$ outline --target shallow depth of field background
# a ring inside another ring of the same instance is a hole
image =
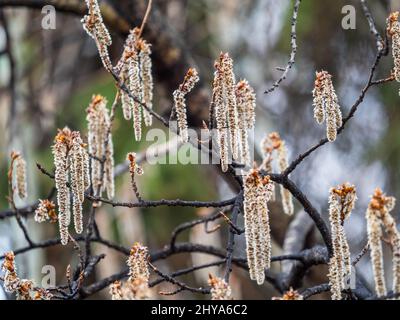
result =
[[[345,116],[366,82],[375,53],[375,44],[358,1],[303,0],[300,10],[298,29],[298,54],[295,66],[281,88],[268,95],[262,94],[282,73],[275,68],[285,66],[290,53],[290,24],[293,1],[283,0],[173,0],[169,1],[155,0],[159,18],[149,20],[148,30],[155,24],[162,25],[162,32],[169,33],[177,44],[176,51],[157,51],[162,45],[152,38],[154,53],[163,61],[182,55],[197,66],[203,81],[198,98],[190,102],[191,112],[197,116],[196,123],[207,119],[214,60],[222,50],[229,52],[234,59],[237,79],[247,78],[258,93],[255,147],[266,133],[277,130],[288,143],[290,160],[325,136],[325,127],[317,125],[313,119],[312,92],[315,70],[325,69],[332,74],[342,110]],[[22,151],[28,162],[29,170],[28,180],[29,204],[46,196],[53,184],[35,168],[36,161],[52,170],[51,145],[57,129],[66,126],[86,134],[85,110],[93,94],[104,94],[111,103],[115,93],[115,85],[111,76],[103,69],[94,43],[84,32],[78,17],[57,13],[57,30],[41,30],[41,12],[7,8],[4,12],[9,23],[16,78],[16,107],[11,108],[9,82],[11,69],[6,54],[0,57],[0,206],[6,208],[8,154],[14,149]],[[366,243],[365,212],[369,197],[375,187],[382,187],[387,194],[400,198],[400,110],[399,83],[389,83],[371,90],[355,116],[335,143],[326,145],[301,164],[292,177],[327,220],[327,201],[329,187],[348,181],[356,185],[358,197],[356,208],[346,226],[352,253],[357,254]],[[162,248],[168,241],[172,230],[180,223],[210,212],[187,208],[161,208],[140,210],[103,206],[97,217],[99,226],[105,236],[126,246],[140,240],[153,249]],[[232,196],[230,188],[211,165],[144,165],[145,174],[139,178],[139,187],[145,199],[194,199],[201,200],[226,199]],[[65,269],[71,261],[72,247],[55,247],[44,251],[36,250],[17,258],[19,272],[40,281],[42,265],[50,264],[57,268],[57,282],[65,281]],[[161,64],[155,64],[155,110],[168,116],[172,100],[172,90],[177,87],[190,64],[175,72],[182,77],[168,75]],[[143,150],[149,142],[134,142],[132,123],[124,120],[120,108],[114,124],[113,139],[117,164],[124,161],[127,152]],[[258,288],[244,272],[236,270],[231,281],[236,298],[264,299],[277,293],[268,283]],[[0,221],[0,252],[23,246],[24,239],[14,220]],[[271,205],[271,218],[274,255],[279,254],[288,219],[281,211],[280,203]],[[216,233],[207,236],[201,227],[179,238],[226,247],[225,224],[221,222],[224,226]],[[107,258],[98,266],[97,275],[101,278],[124,268],[124,257],[100,247],[98,252],[106,252]],[[368,1],[380,30],[384,30],[386,17],[390,11],[400,8],[400,1]],[[165,271],[191,265],[193,261],[206,262],[209,257],[180,255],[158,264]],[[38,225],[31,219],[28,224],[36,240],[59,236],[57,225]],[[343,30],[341,8],[352,3],[357,9],[357,30]],[[128,176],[117,177],[117,200],[134,200]],[[371,282],[372,270],[368,254],[359,262],[357,274]],[[326,282],[326,267],[313,268],[307,280],[316,283]],[[114,63],[120,56],[124,39],[112,31],[114,41],[111,53]],[[117,1],[126,5],[125,16],[143,9],[143,1]],[[378,73],[380,79],[389,76],[393,61],[390,56],[383,60]],[[185,280],[204,285],[208,270]],[[241,236],[236,249],[236,255],[244,255],[244,242]],[[0,26],[0,53],[4,48],[6,36]],[[189,293],[181,293],[177,298],[198,298]],[[319,239],[316,231],[309,239],[310,243]],[[108,298],[108,292],[104,291],[98,298]],[[398,207],[395,211],[396,220],[400,221]],[[386,266],[390,275],[391,266],[389,261]],[[154,120],[154,127],[162,127]],[[165,290],[172,288],[166,283]]]

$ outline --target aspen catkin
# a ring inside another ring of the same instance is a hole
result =
[[[188,131],[187,116],[186,95],[192,91],[195,85],[199,80],[199,78],[197,70],[191,67],[186,74],[185,78],[183,82],[178,89],[174,91],[173,95],[174,99],[174,107],[176,112],[179,131],[181,139],[184,143],[189,141]]]
[[[211,299],[214,300],[233,300],[232,295],[232,291],[230,287],[223,279],[217,277],[213,277],[210,273],[208,282],[211,287]]]
[[[99,95],[94,95],[87,111],[88,133],[89,153],[97,158],[92,160],[92,178],[95,194],[99,196],[102,192],[107,191],[107,197],[110,199],[114,197],[115,190],[114,181],[114,153],[111,129],[111,124],[109,112],[107,106],[107,100],[103,97]],[[103,168],[100,161],[104,158]]]
[[[236,95],[238,115],[238,124],[240,139],[240,155],[239,160],[245,164],[250,165],[250,154],[248,138],[248,130],[254,128],[255,121],[255,117],[256,97],[254,90],[249,84],[247,80],[242,80],[236,85],[236,89],[235,93]]]
[[[26,163],[20,153],[16,152],[12,152],[13,164],[14,162],[15,170],[15,176],[16,184],[18,195],[21,199],[25,199],[27,196],[27,192],[26,171]]]
[[[314,118],[316,119],[317,123],[322,124],[325,119],[327,127],[327,137],[330,142],[335,141],[337,136],[337,129],[342,126],[342,115],[335,90],[332,83],[332,77],[327,71],[316,72],[316,79],[313,91]]]
[[[88,8],[88,15],[85,15],[81,21],[84,29],[88,34],[91,37],[95,40],[99,53],[100,57],[105,68],[109,71],[112,69],[112,64],[109,55],[108,51],[108,47],[112,45],[112,40],[110,35],[103,21],[99,5],[97,0],[85,0]]]
[[[391,13],[387,20],[387,29],[388,33],[392,38],[392,53],[394,61],[394,75],[397,82],[400,82],[400,24],[398,20],[399,16],[399,12],[397,11]]]
[[[331,286],[332,300],[339,300],[343,297],[341,293],[344,288],[346,278],[351,274],[351,260],[349,247],[343,226],[344,222],[350,215],[356,200],[356,190],[354,186],[347,183],[330,189],[329,206],[329,216],[331,227],[333,250],[333,256],[329,263],[329,273],[328,275]]]
[[[374,275],[376,292],[379,297],[386,295],[387,291],[385,282],[383,261],[382,244],[382,236],[383,232],[382,228],[384,228],[389,237],[389,241],[392,247],[393,255],[393,292],[398,293],[400,289],[400,263],[399,259],[400,247],[400,236],[393,218],[390,213],[393,209],[395,205],[395,198],[386,196],[380,189],[376,189],[369,204],[366,215],[367,221],[367,227],[369,242],[371,253],[371,257]]]

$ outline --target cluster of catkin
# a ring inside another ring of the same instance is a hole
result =
[[[270,201],[272,193],[272,183],[269,177],[262,177],[257,170],[251,170],[245,178],[244,183],[244,220],[248,263],[249,267],[250,278],[256,281],[260,285],[264,283],[265,277],[265,269],[270,267],[271,253],[271,242],[269,216],[268,203]]]
[[[105,190],[107,193],[107,197],[111,200],[114,196],[115,191],[114,180],[114,151],[112,138],[110,117],[106,98],[100,95],[94,95],[87,111],[88,135],[88,148],[90,155],[95,157],[91,163],[91,177],[95,195],[100,196]]]
[[[144,118],[145,126],[152,126],[152,116],[148,111],[152,109],[153,101],[153,79],[152,74],[151,47],[145,40],[140,37],[140,30],[136,28],[132,30],[127,38],[122,56],[116,67],[118,73],[123,80],[132,95],[127,94],[125,91],[121,90],[121,98],[124,118],[129,121],[133,118],[135,137],[137,141],[141,140],[142,130],[142,112]],[[147,106],[144,109],[143,105]]]
[[[187,72],[184,79],[183,83],[179,87],[178,89],[174,91],[173,95],[174,105],[174,109],[176,112],[177,119],[177,123],[181,140],[184,144],[189,141],[188,128],[187,120],[187,116],[186,95],[191,92],[196,84],[200,79],[197,70],[191,67]]]
[[[129,270],[129,278],[124,285],[119,280],[113,283],[110,288],[110,293],[113,300],[141,300],[151,298],[151,293],[148,284],[150,274],[148,268],[148,260],[149,256],[147,247],[146,247],[139,243],[135,243],[132,247],[127,263]]]
[[[110,35],[103,21],[99,5],[97,0],[85,0],[88,8],[88,14],[84,16],[81,21],[84,29],[88,34],[91,37],[95,40],[99,53],[101,59],[104,66],[108,71],[112,70],[112,64],[109,56],[108,47],[112,45],[112,40]]]
[[[39,204],[36,210],[35,211],[35,215],[34,220],[39,223],[43,223],[44,222],[49,221],[53,223],[57,222],[58,218],[57,219],[56,207],[53,201],[48,200],[48,199],[43,200],[39,199]]]
[[[211,299],[214,300],[233,300],[232,293],[232,291],[230,287],[223,279],[217,277],[213,277],[210,273],[208,282],[211,287]]]
[[[26,168],[26,163],[22,156],[19,152],[13,151],[11,154],[11,158],[12,164],[10,173],[14,172],[14,180],[15,180],[16,186],[16,190],[18,194],[18,195],[21,199],[25,199],[27,196],[27,189]],[[13,177],[10,177],[11,180]]]
[[[280,136],[277,132],[273,132],[266,136],[261,142],[260,146],[263,158],[263,162],[260,168],[268,173],[271,173],[273,169],[273,165],[274,159],[277,164],[278,169],[281,173],[286,170],[288,166],[288,157],[286,143],[282,140]],[[289,190],[288,190],[281,185],[280,190],[281,197],[283,210],[285,214],[289,215],[293,215],[294,211],[293,198]],[[271,201],[275,201],[275,188],[273,184],[273,189]]]
[[[382,244],[383,230],[385,230],[388,237],[389,242],[392,247],[393,257],[393,293],[400,293],[400,235],[396,227],[395,221],[390,213],[394,208],[396,202],[395,198],[386,196],[380,189],[376,189],[369,204],[366,214],[368,236],[375,283],[376,292],[379,297],[385,296],[387,292],[385,281],[383,259]]]
[[[398,20],[399,16],[399,12],[397,11],[390,14],[387,20],[387,30],[388,34],[392,39],[392,53],[394,61],[394,75],[397,82],[400,82],[400,24]]]
[[[82,140],[78,131],[71,131],[67,126],[63,130],[59,130],[53,146],[53,150],[55,169],[55,181],[57,192],[57,198],[59,215],[58,216],[61,239],[61,243],[65,246],[68,242],[68,228],[70,224],[71,217],[70,204],[70,188],[72,192],[73,213],[75,229],[77,233],[83,232],[82,209],[82,205],[84,201],[86,189],[89,187],[89,157]]]
[[[9,293],[15,293],[18,300],[49,300],[53,297],[47,290],[40,288],[35,288],[33,280],[25,279],[20,279],[17,274],[15,263],[15,256],[13,252],[6,252],[5,256],[4,261],[1,268],[4,273],[4,290]]]
[[[330,142],[335,141],[337,136],[337,131],[342,125],[342,115],[335,90],[333,86],[332,80],[332,76],[326,71],[316,72],[316,78],[313,93],[314,117],[318,124],[322,124],[326,120],[327,132],[327,137]]]
[[[344,228],[344,222],[350,215],[354,207],[357,198],[356,194],[356,190],[354,186],[347,183],[330,189],[329,204],[329,218],[331,227],[333,251],[333,255],[329,262],[329,274],[328,274],[332,297],[333,300],[342,300],[342,290],[345,289],[347,279],[351,274],[351,259],[349,247]]]
[[[214,109],[215,118],[218,137],[218,143],[220,151],[221,167],[224,172],[228,171],[229,158],[229,150],[231,151],[233,159],[243,162],[250,161],[247,137],[247,132],[243,133],[241,128],[246,128],[246,130],[254,126],[255,118],[255,95],[254,91],[250,86],[247,81],[242,81],[237,84],[233,68],[233,62],[228,53],[221,53],[220,57],[215,63],[215,72],[213,84],[213,101],[212,105]]]

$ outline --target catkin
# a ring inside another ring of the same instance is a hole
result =
[[[282,297],[273,297],[272,300],[302,300],[304,299],[303,295],[302,295],[297,291],[292,288],[290,288],[288,292],[287,290],[283,295]]]
[[[123,296],[122,285],[120,281],[115,281],[110,287],[110,293],[112,300],[123,300]]]
[[[395,198],[386,196],[380,189],[376,189],[369,204],[366,214],[368,236],[371,253],[371,258],[375,282],[375,287],[378,297],[381,297],[387,294],[386,284],[385,283],[382,246],[382,242],[383,228],[384,228],[389,238],[390,243],[392,247],[393,257],[393,285],[392,289],[394,293],[400,293],[400,287],[400,235],[396,227],[395,221],[390,213],[393,209],[395,205]]]
[[[108,47],[112,45],[112,40],[107,28],[104,24],[99,5],[97,0],[85,0],[88,8],[88,15],[85,15],[81,21],[84,29],[88,34],[91,37],[95,40],[99,53],[101,59],[104,66],[108,71],[112,70],[112,64],[109,55],[108,51]]]
[[[313,92],[314,117],[318,124],[322,124],[326,120],[327,132],[327,137],[330,142],[335,141],[337,136],[337,129],[342,126],[342,114],[338,103],[338,99],[332,82],[332,76],[326,71],[316,72],[316,78]]]
[[[210,273],[208,282],[211,287],[211,299],[214,300],[233,300],[231,287],[222,279],[217,277],[213,277]]]
[[[85,196],[84,197],[85,187],[85,175],[84,171],[85,169],[84,160],[85,162],[84,152],[87,152],[82,148],[83,143],[80,136],[79,132],[73,132],[72,137],[72,145],[69,156],[70,162],[70,167],[71,185],[73,196],[73,213],[75,230],[79,234],[83,232],[82,206]]]
[[[249,84],[247,80],[241,80],[236,86],[235,94],[236,96],[238,115],[238,127],[240,139],[240,155],[239,160],[246,165],[250,165],[251,160],[250,158],[250,154],[248,138],[248,130],[254,128],[255,120],[256,95],[254,90]]]
[[[73,210],[75,230],[79,233],[83,232],[82,217],[82,206],[84,199],[84,193],[88,184],[88,171],[89,166],[87,152],[80,136],[79,132],[70,130],[66,126],[63,130],[59,130],[53,146],[53,151],[55,168],[55,180],[57,192],[57,199],[59,210],[59,215],[58,217],[60,230],[61,242],[65,246],[68,242],[68,227],[70,223],[70,191],[68,184],[69,182],[72,192]]]
[[[269,177],[262,178],[257,170],[252,170],[246,177],[244,183],[244,209],[245,227],[247,259],[248,261],[250,278],[257,281],[260,286],[265,281],[265,269],[270,267],[271,249],[271,243],[269,219],[269,212],[267,204],[270,200],[272,192],[272,185]]]
[[[177,120],[181,141],[185,143],[189,141],[188,131],[187,116],[186,95],[192,91],[195,85],[199,80],[197,69],[191,68],[187,72],[183,82],[178,89],[174,91],[173,95],[174,103],[174,108],[176,112]]]
[[[20,280],[17,275],[15,264],[15,257],[14,253],[11,251],[5,254],[4,263],[3,261],[2,267],[2,271],[5,272],[4,277],[4,288],[6,292],[11,293],[16,291],[18,287]]]
[[[114,196],[115,191],[114,180],[114,153],[111,129],[111,124],[109,112],[107,106],[107,101],[104,97],[97,95],[92,97],[92,100],[87,110],[88,133],[89,151],[91,155],[97,157],[92,162],[91,174],[94,188],[95,188],[95,194],[99,195],[105,191],[107,192],[107,197],[111,200]],[[104,159],[103,166],[100,160]]]
[[[47,200],[41,200],[40,198],[38,207],[35,211],[35,215],[34,220],[39,223],[42,223],[46,221],[50,221],[51,223],[55,223],[57,220],[56,206],[55,206],[54,202],[46,199]]]
[[[331,190],[330,194],[329,203],[329,217],[331,225],[332,240],[333,250],[333,256],[329,263],[329,272],[328,276],[331,287],[332,300],[341,300],[342,296],[341,293],[342,289],[342,285],[344,277],[342,264],[343,258],[343,254],[340,233],[341,224],[340,217],[340,204],[336,197]]]
[[[287,169],[288,165],[288,160],[286,143],[282,140],[280,136],[277,132],[273,132],[268,135],[262,140],[260,145],[262,154],[264,159],[260,169],[264,169],[267,173],[271,173],[273,164],[273,160],[275,160],[279,171],[283,172]],[[280,190],[283,212],[288,215],[293,215],[294,211],[293,199],[292,195],[289,190],[288,190],[281,185]],[[273,190],[271,200],[275,202],[275,192],[273,186]]]
[[[129,280],[132,281],[140,277],[145,278],[148,282],[149,276],[149,272],[147,263],[148,257],[148,249],[144,246],[139,243],[135,243],[131,248],[130,255],[127,261],[127,264],[129,268]]]
[[[292,195],[289,190],[288,190],[281,185],[280,188],[281,195],[282,201],[282,205],[284,213],[288,215],[293,215],[294,211],[294,208]],[[288,165],[288,161],[287,148],[285,142],[282,140],[278,149],[277,148],[278,165],[281,172],[285,171],[287,169]]]
[[[25,160],[23,158],[20,153],[16,152],[12,152],[12,158],[13,164],[15,168],[15,178],[18,195],[21,199],[25,199],[27,197],[26,164]]]
[[[397,82],[400,82],[400,24],[398,20],[399,16],[399,12],[397,10],[396,12],[392,12],[387,20],[387,29],[388,33],[392,38],[392,53],[394,61],[394,75]]]
[[[350,276],[351,270],[351,259],[349,247],[343,226],[344,222],[350,215],[356,200],[356,190],[354,186],[347,183],[330,189],[329,204],[329,218],[331,227],[333,250],[333,256],[329,263],[329,272],[328,276],[331,287],[332,300],[341,300],[342,296],[341,292],[345,287],[345,283],[346,277]]]

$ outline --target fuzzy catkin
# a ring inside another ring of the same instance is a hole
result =
[[[35,215],[34,220],[39,223],[46,222],[44,221],[49,221],[54,224],[57,220],[56,207],[53,201],[47,200],[43,200],[39,199],[39,204],[36,210],[35,211]]]
[[[371,257],[375,282],[375,286],[377,294],[380,297],[386,295],[387,291],[385,282],[383,260],[382,243],[383,227],[389,237],[389,239],[393,253],[393,283],[392,290],[396,293],[400,292],[400,241],[400,235],[396,227],[395,221],[390,213],[393,209],[395,205],[395,198],[386,196],[380,189],[376,189],[369,204],[366,215],[368,236],[371,253]]]
[[[55,168],[55,181],[57,192],[57,200],[59,212],[59,217],[58,215],[61,242],[65,246],[68,242],[68,228],[70,221],[70,193],[69,189],[67,185],[69,172],[68,171],[69,166],[68,163],[68,148],[65,142],[65,136],[61,130],[55,139],[55,143],[53,147],[54,162]],[[63,131],[67,134],[69,129],[65,128]]]
[[[120,281],[115,281],[110,287],[110,293],[112,300],[123,300],[123,298],[122,285]]]
[[[18,195],[21,199],[25,199],[27,196],[27,189],[26,168],[26,163],[20,153],[14,152],[13,153],[13,158],[15,169],[15,176],[16,184]]]
[[[238,159],[239,155],[239,145],[240,141],[238,138],[238,114],[236,98],[235,89],[236,84],[236,80],[233,68],[233,61],[227,52],[221,56],[221,71],[223,74],[225,97],[227,105],[227,112],[229,128],[230,145],[233,159]]]
[[[400,24],[398,20],[399,16],[399,12],[397,11],[391,13],[387,20],[387,29],[388,33],[392,38],[392,54],[394,61],[394,75],[397,82],[400,82]]]
[[[84,201],[85,183],[84,178],[85,180],[85,166],[84,164],[85,158],[83,153],[87,151],[82,148],[83,143],[78,132],[74,132],[72,136],[72,146],[70,152],[70,167],[71,185],[73,196],[73,211],[74,223],[75,229],[78,234],[82,233],[83,229],[82,209],[82,205]]]
[[[333,255],[329,263],[329,272],[328,276],[331,287],[332,300],[341,300],[342,296],[341,292],[345,287],[345,281],[351,272],[351,259],[349,247],[343,226],[344,222],[350,215],[356,200],[356,190],[354,186],[346,183],[330,189],[329,204],[329,217],[331,228],[333,251]]]
[[[287,290],[283,295],[282,297],[273,297],[272,300],[304,300],[303,294],[302,296],[298,291],[297,291],[292,288],[290,288],[288,292]]]
[[[375,288],[378,298],[387,294],[384,272],[383,257],[383,252],[381,240],[382,234],[381,224],[374,211],[369,207],[366,214],[368,225],[367,223],[367,228],[369,243],[371,254],[371,262],[373,267],[373,271],[375,284]]]
[[[99,53],[100,57],[105,68],[109,71],[112,69],[112,64],[109,55],[108,51],[108,47],[112,45],[112,40],[107,28],[104,24],[99,5],[97,0],[86,0],[86,4],[88,8],[88,15],[85,15],[81,21],[84,29],[88,34],[91,37],[95,40]]]
[[[153,110],[153,92],[154,88],[152,72],[152,61],[150,56],[151,54],[151,46],[145,42],[143,43],[140,58],[143,86],[143,99],[148,109]],[[143,111],[144,121],[146,126],[152,126],[152,116],[148,110],[144,109]]]
[[[144,246],[139,243],[135,243],[131,248],[130,255],[127,261],[127,264],[129,268],[129,280],[132,281],[140,277],[144,278],[148,281],[150,275],[147,264],[148,256],[148,249]]]
[[[174,108],[176,112],[177,120],[181,141],[185,143],[189,141],[188,128],[187,120],[187,116],[186,95],[192,91],[195,85],[199,80],[197,69],[191,68],[187,71],[183,82],[178,89],[174,91],[173,96],[174,104]]]
[[[240,138],[240,155],[239,160],[246,165],[250,165],[250,154],[248,138],[248,130],[254,128],[255,120],[256,95],[254,90],[249,84],[247,80],[241,80],[236,86],[235,95],[236,95],[238,115],[238,127]]]
[[[285,214],[289,215],[289,216],[294,214],[294,208],[292,195],[289,190],[288,190],[281,185],[280,188],[283,210]],[[286,145],[284,141],[281,141],[281,143],[278,149],[277,148],[278,165],[281,172],[285,171],[287,169],[288,165],[288,160],[287,149]]]
[[[249,269],[250,278],[256,281],[260,285],[265,281],[265,269],[270,267],[271,249],[271,243],[269,219],[269,212],[267,204],[270,199],[272,191],[271,184],[269,177],[262,178],[257,170],[252,170],[246,177],[244,183],[244,212],[245,224],[246,246],[247,257]]]
[[[314,117],[318,124],[322,124],[326,120],[327,132],[327,137],[330,142],[335,141],[337,136],[337,129],[342,126],[342,114],[338,103],[338,99],[332,82],[332,77],[327,71],[316,72],[316,79],[313,91]]]
[[[211,299],[214,300],[233,300],[231,287],[222,279],[217,277],[213,277],[210,273],[208,282],[211,287]]]
[[[107,192],[107,197],[111,200],[114,196],[115,191],[114,178],[114,151],[112,138],[110,117],[106,99],[99,95],[93,96],[93,98],[87,110],[88,134],[89,152],[98,159],[92,159],[92,171],[91,173],[95,194],[99,195],[105,191]],[[103,156],[105,160],[103,166],[99,160],[99,159],[103,159]]]

